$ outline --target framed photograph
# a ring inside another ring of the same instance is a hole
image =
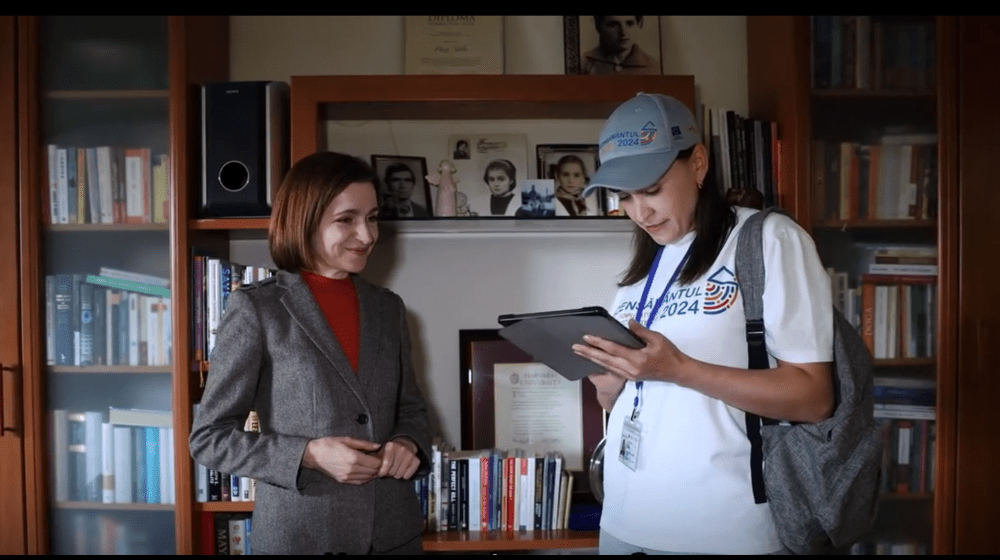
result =
[[[461,368],[460,375],[461,385],[462,449],[470,450],[492,448],[505,449],[520,448],[528,452],[558,451],[562,453],[568,470],[584,474],[574,477],[574,493],[591,494],[588,467],[592,455],[604,436],[605,416],[597,400],[594,385],[588,381],[569,381],[500,336],[497,329],[459,330]]]
[[[597,144],[538,144],[536,148],[537,174],[539,178],[553,180],[555,189],[555,215],[572,217],[585,216],[601,216],[607,212],[604,206],[605,196],[604,189],[597,189],[584,199],[581,195],[590,182],[590,178],[600,165]]]
[[[522,187],[528,179],[529,148],[526,134],[512,133],[469,133],[448,135],[447,143],[448,154],[454,155],[464,148],[467,152],[467,158],[455,157],[451,160],[456,169],[454,177],[458,191],[458,216],[466,217],[493,218],[514,217],[522,205]]]
[[[405,39],[404,70],[406,74],[504,74],[504,16],[469,16],[425,15],[421,16],[405,16]]]
[[[566,74],[587,74],[604,75],[627,74],[662,74],[660,21],[658,16],[564,16],[564,53]]]
[[[371,163],[378,176],[378,190],[381,219],[427,219],[433,216],[430,185],[426,179],[427,173],[427,165],[425,157],[381,155],[371,155]]]

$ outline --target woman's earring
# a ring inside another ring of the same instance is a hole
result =
[[[697,186],[699,190],[702,189],[703,185],[703,181],[698,180]]]

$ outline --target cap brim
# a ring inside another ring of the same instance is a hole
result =
[[[587,197],[595,188],[604,187],[619,191],[635,191],[648,188],[658,181],[670,167],[678,155],[674,153],[662,153],[642,154],[615,158],[601,165],[592,177],[582,196]]]

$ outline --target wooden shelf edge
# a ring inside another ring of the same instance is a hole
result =
[[[545,232],[558,233],[585,233],[630,232],[634,229],[630,219],[614,217],[599,217],[581,218],[558,217],[546,219],[500,218],[438,218],[422,220],[388,220],[380,222],[381,234],[385,235],[412,234],[456,234],[535,233]],[[217,230],[256,232],[263,236],[267,235],[269,218],[218,218],[192,220],[189,224],[190,229],[204,231]]]
[[[254,507],[255,502],[251,501],[247,502],[227,502],[218,501],[214,502],[200,502],[194,503],[194,511],[220,513],[248,512],[252,512]]]
[[[594,548],[598,547],[599,531],[551,530],[531,530],[529,531],[453,531],[430,533],[425,533],[423,537],[423,550],[428,552],[497,551],[585,548]]]
[[[52,504],[53,509],[68,510],[120,511],[174,511],[176,504],[157,504],[135,503],[113,503],[91,502],[72,502],[56,502]]]

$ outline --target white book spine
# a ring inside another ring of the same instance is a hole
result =
[[[479,490],[481,481],[480,472],[481,459],[478,457],[472,457],[468,459],[468,531],[479,531],[481,528],[480,503],[481,494]]]
[[[132,442],[131,427],[113,425],[114,453],[114,468],[115,474],[114,495],[116,503],[129,503],[133,502],[132,483]]]
[[[57,148],[56,152],[57,170],[58,224],[65,224],[69,223],[68,213],[69,211],[69,201],[67,167],[67,148]]]
[[[100,203],[100,219],[101,223],[106,224],[114,223],[113,205],[114,201],[114,183],[111,170],[112,148],[109,146],[99,146],[97,150],[98,178],[98,184]]]
[[[68,450],[69,442],[69,424],[67,411],[63,409],[54,409],[51,414],[52,422],[52,454],[54,463],[53,472],[53,484],[56,502],[70,501],[70,462]]]
[[[144,196],[143,189],[144,183],[142,175],[143,171],[141,157],[129,155],[125,159],[126,185],[126,216],[134,220],[141,220],[143,216],[143,206]]]
[[[102,421],[101,429],[102,487],[101,497],[103,503],[115,503],[115,497],[114,441],[113,437],[112,424]]]

